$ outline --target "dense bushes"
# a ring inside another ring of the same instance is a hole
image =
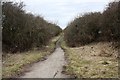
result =
[[[88,13],[84,15],[83,16],[76,19],[71,23],[70,23],[65,31],[65,39],[68,45],[71,46],[75,46],[81,44],[82,45],[88,43],[92,41],[97,37],[98,33],[98,29],[99,25],[98,27],[99,18],[101,15],[101,14],[97,12],[95,13]]]
[[[111,40],[119,40],[120,38],[120,18],[119,20],[120,17],[118,16],[120,13],[120,7],[119,9],[120,5],[117,4],[120,4],[120,0],[119,2],[115,2],[109,3],[109,5],[103,13],[102,16],[101,20],[101,24],[100,27],[101,25],[102,36],[104,36],[104,39]]]
[[[68,25],[66,29],[64,31],[65,40],[67,44],[67,45],[72,47],[82,45],[87,44],[94,41],[109,41],[113,40],[117,41],[120,40],[120,21],[119,16],[120,12],[120,8],[117,7],[120,7],[120,5],[117,4],[120,4],[120,0],[119,2],[113,2],[109,3],[108,7],[105,9],[103,13],[97,12],[85,13],[87,14],[82,15],[82,16],[77,18],[69,24]]]
[[[24,6],[23,3],[17,3],[9,2],[5,2],[5,4],[4,2],[2,6],[3,16],[3,22],[2,26],[3,26],[2,34],[3,36],[2,40],[3,46],[2,44],[3,48],[2,47],[3,51],[8,52],[14,52],[12,53],[19,51],[25,51],[31,49],[33,47],[41,47],[47,44],[52,37],[56,36],[61,32],[61,28],[55,24],[50,23],[44,20],[42,17],[38,16],[34,16],[34,15],[30,13],[26,13],[23,9]]]

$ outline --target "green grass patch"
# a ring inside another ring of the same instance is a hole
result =
[[[50,41],[49,45],[46,46],[45,50],[31,50],[27,52],[18,53],[14,54],[8,53],[3,57],[3,61],[2,76],[4,78],[15,77],[16,76],[20,73],[24,71],[23,69],[25,68],[23,67],[39,61],[45,58],[46,56],[51,54],[52,52],[53,50],[54,52],[56,42],[59,38],[61,36],[58,36],[54,38]]]

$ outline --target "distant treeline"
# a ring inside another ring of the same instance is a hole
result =
[[[49,40],[53,37],[59,35],[60,32],[62,31],[60,27],[55,24],[51,23],[50,23],[45,20],[40,16],[36,16],[30,13],[25,13],[27,12],[23,9],[24,5],[21,1],[21,3],[5,2],[2,5],[3,22],[2,27],[3,27],[2,32],[2,46],[3,46],[2,48],[3,52],[10,52],[14,53],[18,51],[26,51],[34,47],[39,47],[40,49],[43,45],[44,46],[49,43]]]
[[[78,17],[71,22],[64,31],[65,40],[68,46],[74,47],[77,46],[83,45],[96,41],[120,41],[120,1],[116,1],[118,2],[113,2],[109,3],[109,4],[102,13],[98,12],[93,12],[87,13],[79,17]]]

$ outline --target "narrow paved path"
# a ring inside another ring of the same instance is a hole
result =
[[[63,65],[65,65],[66,61],[65,63],[64,55],[64,51],[60,48],[62,47],[59,47],[60,42],[58,41],[56,45],[56,50],[44,61],[36,63],[31,67],[29,72],[25,73],[25,75],[20,77],[23,78],[68,78],[68,76],[61,73]]]

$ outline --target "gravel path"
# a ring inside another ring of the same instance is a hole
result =
[[[61,73],[62,71],[63,64],[64,66],[66,63],[64,57],[64,51],[60,48],[62,47],[57,46],[56,50],[44,61],[36,63],[29,69],[30,71],[25,73],[25,75],[20,77],[23,78],[68,78],[68,76]]]

